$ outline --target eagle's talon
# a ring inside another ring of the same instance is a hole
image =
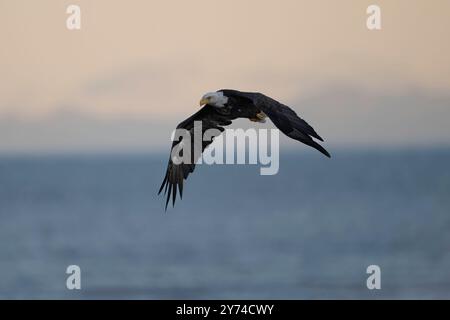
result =
[[[249,120],[253,122],[265,123],[266,121],[266,119],[267,115],[263,112],[262,111],[256,114],[256,118],[250,118]]]

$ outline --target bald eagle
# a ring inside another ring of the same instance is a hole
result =
[[[265,122],[266,117],[270,118],[276,127],[282,132],[289,137],[316,149],[326,156],[331,157],[329,153],[312,138],[324,141],[308,123],[302,119],[289,107],[261,93],[243,92],[235,90],[224,89],[214,92],[206,93],[200,100],[201,109],[190,117],[179,124],[176,129],[184,129],[191,132],[191,148],[194,148],[193,138],[194,122],[201,121],[202,125],[202,134],[209,129],[217,129],[220,133],[224,131],[224,127],[231,124],[233,120],[240,118],[246,118],[255,122]],[[189,174],[193,172],[200,155],[192,151],[190,163],[174,163],[170,156],[165,176],[158,193],[159,195],[164,189],[167,196],[165,206],[166,210],[170,199],[172,196],[172,205],[174,206],[178,188],[181,199],[183,192],[183,183]],[[212,139],[209,141],[202,141],[201,152],[203,152],[208,145],[212,143]],[[178,145],[182,143],[182,138],[178,141],[173,141],[171,151]]]

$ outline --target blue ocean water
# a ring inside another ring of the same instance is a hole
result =
[[[186,184],[184,199],[164,213],[164,198],[156,195],[165,170],[167,155],[3,156],[0,160],[0,298],[126,299],[221,298],[305,299],[354,298],[370,299],[385,298],[450,298],[450,150],[401,151],[343,151],[335,151],[331,160],[314,153],[281,155],[279,174],[272,176],[259,176],[259,166],[199,166]],[[69,291],[66,287],[66,267],[73,264],[80,265],[82,290]],[[381,268],[381,290],[368,290],[366,268],[373,263]]]

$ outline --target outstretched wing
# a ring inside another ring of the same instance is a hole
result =
[[[313,138],[324,141],[310,125],[296,114],[296,112],[287,106],[271,98],[260,93],[249,93],[229,90],[231,94],[237,95],[251,100],[253,104],[270,118],[277,128],[281,130],[286,135],[292,138],[316,149],[326,156],[331,157],[330,155],[322,146],[312,139]]]
[[[182,198],[184,180],[187,179],[188,175],[194,171],[195,165],[205,148],[212,143],[214,138],[220,134],[226,129],[222,128],[232,123],[225,115],[218,113],[211,105],[206,105],[196,113],[182,122],[177,126],[177,130],[184,129],[189,136],[190,140],[190,148],[183,148],[183,136],[177,141],[175,138],[172,145],[167,168],[165,176],[158,193],[159,195],[164,188],[164,192],[167,196],[165,208],[167,208],[170,199],[172,196],[172,204],[175,204],[177,193],[177,189],[179,190],[180,198]],[[194,140],[194,131],[198,130],[194,123],[198,121],[201,122],[201,132],[195,132],[195,135],[201,135],[200,142],[197,146]],[[211,130],[212,138],[208,141],[203,141],[203,135],[207,129],[216,129],[215,133]],[[179,134],[177,131],[175,137]],[[189,154],[182,154],[186,152]],[[186,159],[186,161],[181,160]]]

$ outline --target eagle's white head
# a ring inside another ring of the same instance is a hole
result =
[[[225,105],[228,101],[228,97],[227,97],[220,91],[216,92],[211,92],[207,93],[201,98],[200,102],[200,106],[206,105],[207,104],[211,105],[215,107],[219,107],[220,108],[225,106]]]

